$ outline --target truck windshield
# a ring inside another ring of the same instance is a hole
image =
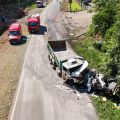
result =
[[[36,2],[36,4],[41,4],[41,2]]]
[[[12,35],[20,35],[20,32],[18,31],[10,31],[9,34]]]
[[[70,69],[69,70],[70,74],[72,74],[72,72],[79,70],[81,67],[81,65],[74,67]]]
[[[37,26],[39,24],[35,22],[29,22],[28,25],[31,26]]]

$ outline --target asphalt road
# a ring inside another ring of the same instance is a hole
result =
[[[58,2],[54,0],[42,13],[41,16],[41,23],[42,27],[41,31],[39,35],[32,35],[29,44],[26,54],[22,71],[15,97],[9,116],[9,120],[96,120],[98,119],[94,108],[92,105],[90,100],[87,94],[82,93],[77,95],[71,90],[67,88],[62,86],[62,82],[63,82],[57,75],[56,71],[53,70],[49,64],[47,46],[47,40],[45,39],[44,32],[47,19],[49,18],[53,20],[58,16],[59,12],[59,2]]]

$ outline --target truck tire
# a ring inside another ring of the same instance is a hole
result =
[[[51,61],[50,55],[48,55],[48,59]]]
[[[56,66],[54,62],[53,65],[53,69],[56,70]]]
[[[66,82],[68,85],[73,86],[74,84],[74,80],[72,79],[67,79]]]
[[[54,70],[56,70],[56,65],[53,58],[52,60],[51,58],[51,63],[53,67]]]
[[[51,65],[53,65],[50,53],[48,56],[48,60],[49,59]]]
[[[59,74],[58,72],[58,76],[61,77],[62,75],[61,71]]]
[[[66,82],[67,78],[66,73],[62,74],[63,81],[64,79]]]
[[[31,30],[30,32],[29,30],[29,34],[32,34]]]
[[[9,40],[10,45],[13,45],[13,43]]]
[[[56,71],[59,77],[63,76],[62,75],[62,72],[60,71],[58,67],[56,67]]]

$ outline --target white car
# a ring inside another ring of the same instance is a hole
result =
[[[39,8],[43,7],[43,1],[37,0],[36,3],[37,8]]]

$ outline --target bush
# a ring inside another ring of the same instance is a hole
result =
[[[107,56],[106,58],[106,54],[101,52],[93,46],[97,43],[93,40],[95,39],[87,38],[85,40],[75,43],[73,43],[73,47],[75,51],[78,55],[83,56],[83,58],[84,58],[88,61],[91,68],[95,68],[102,72],[106,72],[107,71],[105,67]]]
[[[101,51],[102,47],[102,42],[100,40],[99,42],[95,42],[93,45],[95,49]]]
[[[81,10],[81,8],[79,4],[74,0],[72,0],[71,7],[72,12],[79,11]],[[70,9],[70,2],[68,5],[69,11]]]
[[[97,34],[102,35],[103,38],[106,34],[106,31],[115,23],[116,19],[117,9],[118,9],[117,2],[116,2],[112,0],[105,0],[107,1],[103,0],[96,0],[94,1],[97,7],[96,10],[97,10],[97,14],[93,17],[92,24],[90,28],[90,32],[91,31],[94,33],[89,32],[94,35],[95,33],[95,35]]]

